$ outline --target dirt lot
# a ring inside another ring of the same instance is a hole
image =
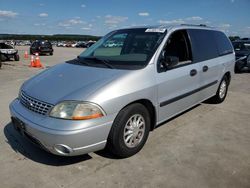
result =
[[[99,152],[77,157],[66,158],[54,156],[39,149],[18,135],[12,127],[8,107],[9,103],[17,96],[20,85],[27,79],[43,70],[28,67],[30,61],[23,59],[24,50],[28,50],[28,47],[19,47],[21,62],[10,61],[5,63],[0,71],[0,147],[1,151],[0,158],[0,187],[6,188],[13,187],[19,188],[24,187],[80,187],[115,187],[196,187],[200,188],[213,187],[250,187],[250,73],[237,74],[232,80],[226,101],[220,105],[202,104],[178,117],[155,129],[150,135],[148,141],[142,151],[131,158],[119,160],[114,158],[105,152]],[[45,67],[49,67],[65,60],[75,58],[83,49],[55,48],[54,56],[42,56],[41,61]]]

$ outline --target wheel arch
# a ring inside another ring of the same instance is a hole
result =
[[[150,100],[146,99],[141,99],[131,102],[122,108],[123,109],[132,104],[138,103],[143,105],[144,106],[145,106],[148,111],[150,115],[150,131],[154,130],[154,129],[156,125],[157,116],[156,109],[152,102]]]
[[[226,76],[229,82],[230,85],[231,79],[231,75],[230,71],[227,72],[223,75]]]

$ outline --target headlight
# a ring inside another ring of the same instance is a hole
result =
[[[85,120],[99,118],[105,115],[104,111],[98,106],[92,103],[83,102],[71,101],[65,101],[58,104],[51,110],[50,115],[52,117],[64,119],[75,120]]]

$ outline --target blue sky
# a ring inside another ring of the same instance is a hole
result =
[[[250,0],[70,0],[0,0],[0,33],[31,34],[80,34],[103,35],[112,30],[119,28],[146,25],[171,24],[180,24],[185,23],[198,24],[202,23],[207,25],[216,27],[226,32],[227,35],[238,35],[242,37],[250,37]]]

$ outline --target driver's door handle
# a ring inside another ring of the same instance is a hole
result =
[[[205,66],[203,66],[202,70],[204,71],[202,72],[207,72],[208,68],[208,66],[206,64]]]

